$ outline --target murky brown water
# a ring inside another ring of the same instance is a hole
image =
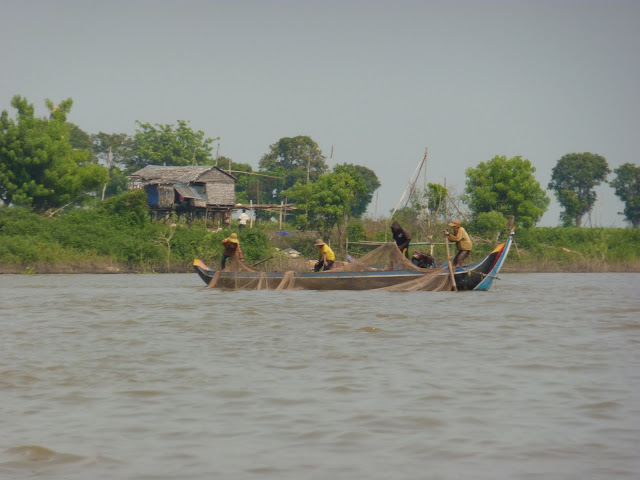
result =
[[[491,292],[450,293],[207,291],[195,274],[176,275],[0,275],[0,478],[69,479],[462,479],[637,479],[640,465],[640,274],[504,274]]]

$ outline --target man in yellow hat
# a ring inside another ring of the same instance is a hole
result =
[[[317,239],[315,245],[318,249],[319,257],[319,261],[315,264],[314,269],[315,272],[318,272],[322,269],[326,271],[331,269],[334,263],[335,259],[335,255],[332,249],[328,245],[324,243],[322,239]]]
[[[222,242],[224,249],[221,265],[221,269],[224,270],[226,264],[226,260],[234,256],[238,256],[239,260],[243,258],[242,250],[241,250],[237,234],[232,232],[229,237],[224,239]]]
[[[454,268],[462,265],[462,263],[472,251],[472,243],[465,229],[461,225],[461,221],[457,219],[447,225],[453,228],[453,234],[451,234],[447,228],[443,231],[448,240],[456,243],[457,249],[457,253],[453,260],[452,264]]]

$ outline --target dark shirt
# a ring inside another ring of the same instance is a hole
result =
[[[392,229],[393,237],[399,249],[403,250],[409,246],[411,239],[411,237],[404,229],[400,228],[398,229]]]

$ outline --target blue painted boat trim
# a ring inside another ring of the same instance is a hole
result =
[[[507,239],[506,244],[503,251],[490,272],[486,276],[474,289],[478,291],[486,291],[490,288],[492,284],[499,272],[507,256],[511,246],[513,239],[514,232],[512,231]]]

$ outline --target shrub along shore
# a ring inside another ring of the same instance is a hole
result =
[[[292,231],[293,235],[280,236],[278,222],[262,222],[251,228],[238,229],[234,222],[228,229],[213,228],[200,221],[167,223],[149,221],[145,204],[132,197],[99,203],[99,207],[71,210],[53,218],[47,218],[22,208],[0,208],[0,274],[119,273],[191,273],[193,258],[199,258],[213,268],[218,267],[222,254],[222,240],[234,231],[239,233],[241,245],[248,264],[260,263],[259,268],[268,271],[309,271],[309,260],[317,258],[314,242],[319,233]],[[628,228],[589,228],[536,227],[517,230],[514,244],[502,272],[640,272],[640,230]],[[349,252],[344,251],[345,242],[332,237],[330,241],[339,260],[345,260],[347,253],[358,258],[374,247],[358,245],[358,241],[391,241],[387,220],[352,220],[345,236],[349,239]],[[474,250],[467,263],[476,262],[493,249],[497,242],[473,237]],[[442,242],[442,225],[436,225],[421,235],[413,233],[415,239],[432,237],[434,242]],[[440,266],[446,260],[444,245],[434,245],[434,254]],[[410,246],[410,253],[414,250],[430,251],[428,245]],[[300,253],[298,258],[289,257],[291,249]]]

